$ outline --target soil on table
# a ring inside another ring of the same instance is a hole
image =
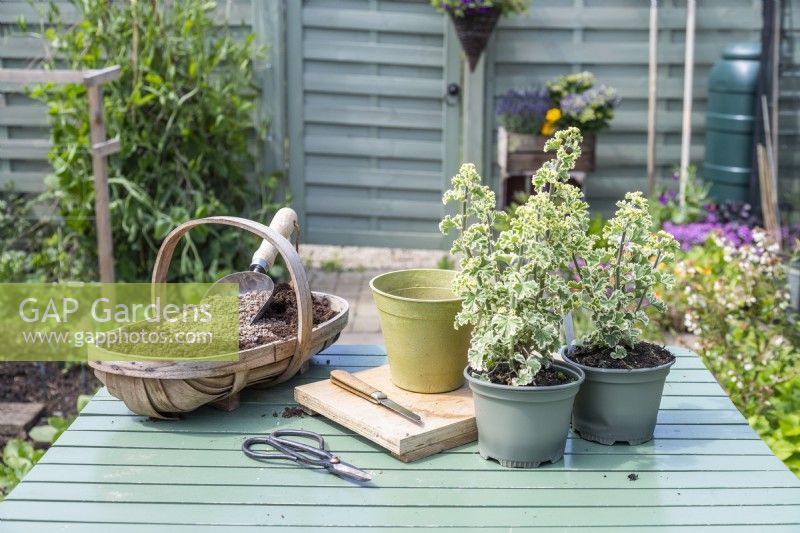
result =
[[[296,297],[293,289],[287,282],[275,285],[274,294],[265,317],[254,324],[249,324],[269,294],[258,290],[240,295],[240,349],[244,350],[279,340],[286,340],[296,336],[298,329],[298,314]],[[313,326],[318,325],[335,317],[337,313],[331,308],[331,303],[327,297],[312,296],[313,310]]]
[[[570,374],[566,373],[554,366],[539,371],[534,378],[533,382],[526,386],[532,387],[537,386],[551,386],[567,384],[577,380],[577,378]],[[491,383],[503,385],[511,385],[514,375],[506,364],[500,364],[495,369],[490,372]],[[470,367],[469,371],[470,375],[475,375]]]
[[[657,367],[674,361],[675,357],[667,349],[662,346],[646,342],[640,342],[634,345],[633,349],[629,349],[626,357],[621,359],[611,357],[612,349],[605,347],[599,347],[575,346],[569,355],[569,359],[585,366],[604,369],[640,369]]]

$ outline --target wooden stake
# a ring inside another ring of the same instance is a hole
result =
[[[679,204],[681,209],[685,208],[686,198],[686,187],[688,179],[688,172],[691,138],[691,124],[694,54],[696,0],[687,0],[686,42],[685,47],[684,76],[683,108],[680,171]]]
[[[781,242],[780,227],[780,221],[777,192],[777,181],[778,175],[775,157],[776,147],[772,144],[774,125],[770,123],[769,108],[766,95],[761,94],[761,107],[765,141],[766,145],[758,144],[757,153],[759,168],[759,179],[761,194],[762,209],[765,227],[780,246]]]
[[[648,126],[647,149],[647,167],[648,189],[649,195],[653,195],[656,187],[656,117],[657,95],[657,68],[658,68],[657,57],[658,23],[657,24],[658,4],[657,0],[651,0],[649,34],[649,74],[648,97]]]
[[[89,109],[91,151],[95,188],[95,211],[100,281],[104,283],[114,283],[113,246],[110,215],[110,205],[108,183],[108,169],[106,157],[103,150],[103,146],[106,141],[106,136],[103,114],[102,84],[87,86]]]
[[[774,185],[774,178],[769,160],[768,149],[760,142],[757,146],[757,157],[761,204],[765,228],[772,238],[781,246],[779,218],[777,207],[777,192]]]
[[[118,137],[107,141],[103,113],[102,84],[119,79],[121,70],[119,64],[105,68],[86,70],[68,70],[0,69],[0,81],[22,84],[52,82],[60,84],[82,83],[86,86],[89,106],[89,120],[92,163],[95,185],[95,219],[98,247],[100,281],[106,283],[113,283],[114,279],[113,248],[111,230],[107,156],[120,151],[120,141]]]

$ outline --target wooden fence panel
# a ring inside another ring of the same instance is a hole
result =
[[[445,98],[447,83],[460,81],[459,49],[453,41],[448,22],[432,10],[428,1],[357,1],[311,0],[287,3],[287,50],[290,171],[294,206],[302,215],[307,242],[336,244],[421,247],[442,247],[445,242],[436,227],[444,212],[441,202],[442,191],[457,165],[459,148],[458,101]]]
[[[486,160],[492,162],[492,174],[497,185],[499,172],[496,163],[496,127],[494,105],[498,97],[510,88],[534,85],[565,73],[586,70],[592,71],[600,82],[617,88],[623,99],[610,130],[599,133],[597,149],[597,170],[587,177],[586,192],[594,212],[607,213],[613,209],[614,202],[630,190],[646,190],[646,153],[649,2],[638,0],[554,0],[545,3],[535,2],[526,14],[502,20],[488,50],[486,80],[487,87]],[[745,40],[758,40],[761,23],[761,0],[700,0],[697,13],[695,73],[691,159],[698,167],[702,166],[708,71],[728,43]],[[660,177],[667,180],[679,162],[681,127],[685,16],[685,0],[661,0],[659,4],[659,71],[657,125],[657,164]]]

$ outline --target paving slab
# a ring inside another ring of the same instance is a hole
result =
[[[0,435],[15,435],[21,432],[26,431],[35,424],[44,408],[44,403],[28,402],[0,402]]]

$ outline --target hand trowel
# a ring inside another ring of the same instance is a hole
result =
[[[274,289],[274,281],[266,274],[279,252],[268,240],[263,240],[261,244],[252,257],[249,271],[236,272],[228,275],[217,281],[214,285],[221,283],[238,283],[240,294],[256,291],[265,292],[268,296],[251,321],[251,324],[257,322],[266,314]],[[269,225],[270,228],[288,239],[297,224],[297,215],[292,208],[281,208],[275,215]],[[213,286],[208,293],[213,294],[214,290]]]

